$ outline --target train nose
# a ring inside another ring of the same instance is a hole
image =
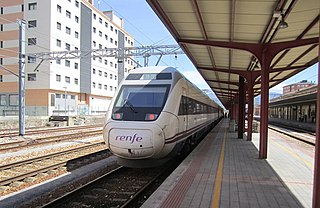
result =
[[[137,128],[132,129],[128,128],[111,128],[108,135],[108,141],[109,149],[115,154],[120,157],[126,158],[137,159],[149,158],[155,155],[163,149],[164,143],[164,134],[162,130],[156,125],[148,125],[144,124]]]

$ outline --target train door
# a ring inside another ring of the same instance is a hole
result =
[[[187,130],[188,126],[188,103],[187,92],[186,88],[182,88],[182,94],[180,102],[179,113],[179,126],[180,132],[183,132]]]

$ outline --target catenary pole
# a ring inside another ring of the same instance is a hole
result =
[[[25,134],[25,27],[26,25],[25,20],[18,20],[19,28],[19,135],[22,136]]]

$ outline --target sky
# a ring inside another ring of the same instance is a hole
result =
[[[117,16],[124,19],[125,30],[135,38],[135,46],[147,45],[173,45],[177,44],[161,21],[159,19],[145,0],[94,0],[95,7],[102,11],[109,10],[113,10]],[[210,89],[209,87],[186,56],[187,55],[177,55],[176,59],[174,55],[165,55],[160,61],[159,65],[162,65],[175,67],[184,74],[187,78],[201,89]],[[270,93],[282,93],[282,87],[286,85],[298,82],[305,79],[317,83],[318,68],[316,64],[274,87],[270,89]],[[149,66],[155,65],[159,57],[151,57],[149,60]],[[138,62],[143,63],[143,58]]]

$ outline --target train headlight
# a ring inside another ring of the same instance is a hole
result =
[[[152,121],[157,119],[158,115],[159,114],[146,114],[145,120],[147,120]]]
[[[121,120],[123,117],[123,113],[113,113],[112,115],[112,119],[117,120]]]

